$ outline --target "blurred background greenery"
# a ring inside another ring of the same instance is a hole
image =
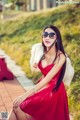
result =
[[[7,10],[9,11],[4,11],[4,16],[8,15],[6,16],[14,15],[10,17],[12,18],[0,20],[0,48],[4,50],[7,54],[11,56],[11,58],[15,60],[18,65],[20,65],[25,72],[28,78],[32,79],[34,83],[36,83],[41,74],[39,73],[32,73],[30,69],[30,64],[29,64],[31,49],[32,45],[38,42],[41,42],[42,38],[42,36],[41,38],[43,28],[47,25],[50,24],[57,26],[61,32],[62,37],[64,46],[66,52],[69,56],[72,62],[72,64],[75,70],[75,74],[72,82],[70,87],[69,87],[67,91],[69,98],[69,103],[70,113],[73,115],[74,119],[75,120],[80,120],[80,4],[73,4],[75,5],[69,4],[71,5],[64,5],[56,7],[55,9],[53,8],[45,10],[37,11],[39,12],[34,12],[30,11],[30,12],[17,11],[11,10],[13,11]],[[0,13],[1,15],[2,13],[2,12]]]

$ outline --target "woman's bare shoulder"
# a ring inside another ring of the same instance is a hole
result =
[[[62,60],[63,58],[65,62],[66,57],[64,53],[61,51],[59,51],[59,56],[61,57],[58,57]]]
[[[57,63],[63,60],[64,62],[66,58],[63,52],[62,51],[58,51],[57,58],[55,62],[56,63]]]

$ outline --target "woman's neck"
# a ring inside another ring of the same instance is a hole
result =
[[[48,53],[46,54],[50,56],[55,56],[56,55],[56,48],[55,45],[51,47],[50,51],[49,48],[47,48]],[[48,50],[49,50],[49,51]]]

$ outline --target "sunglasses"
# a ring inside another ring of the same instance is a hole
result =
[[[55,35],[55,33],[53,32],[49,33],[47,32],[43,32],[42,36],[45,38],[48,37],[49,34],[49,38],[53,39]]]

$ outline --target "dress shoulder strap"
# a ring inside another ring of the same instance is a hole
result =
[[[61,55],[59,54],[64,54],[61,52],[57,55],[57,57]]]

